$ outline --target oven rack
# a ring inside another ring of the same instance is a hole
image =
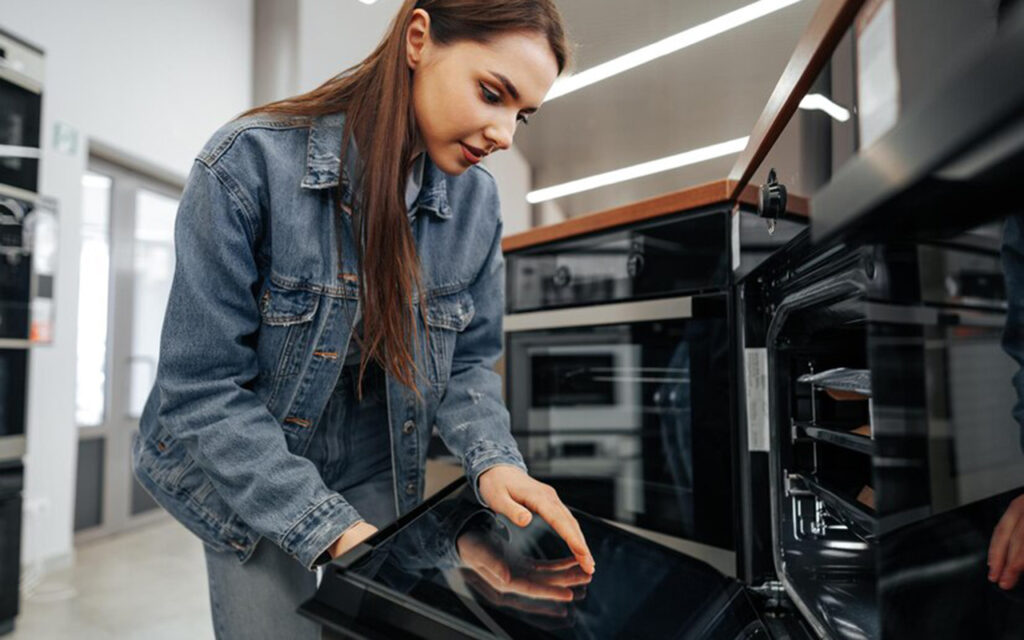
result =
[[[876,540],[879,534],[880,529],[878,517],[866,508],[848,499],[822,482],[814,476],[798,472],[793,474],[799,479],[810,492],[828,508],[829,512],[844,524],[856,535],[867,542],[872,542]]]
[[[801,422],[794,422],[794,426],[797,433],[816,441],[822,442],[862,454],[873,455],[877,454],[877,447],[875,441],[870,437],[846,432],[813,423]]]

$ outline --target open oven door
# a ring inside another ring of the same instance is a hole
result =
[[[582,573],[572,562],[559,562],[569,554],[566,546],[539,517],[524,529],[480,506],[464,479],[457,480],[416,510],[326,567],[317,595],[299,610],[324,626],[324,638],[694,638],[753,639],[778,637],[766,624],[759,597],[709,565],[580,512],[575,512],[595,558],[597,570],[588,583],[561,590],[558,585],[573,584]],[[510,579],[504,584],[484,570],[469,568],[476,558],[486,558],[490,566],[502,565],[508,568]]]

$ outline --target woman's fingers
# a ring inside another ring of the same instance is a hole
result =
[[[1005,562],[999,581],[999,586],[1004,589],[1012,589],[1017,583],[1024,568],[1024,520],[1018,519],[1014,530],[1010,536]]]
[[[457,542],[457,547],[460,558],[466,565],[481,574],[486,574],[492,578],[495,584],[507,584],[511,578],[511,573],[507,564],[501,556],[483,536],[476,532],[469,532],[460,536]]]
[[[494,504],[491,504],[491,508],[497,513],[503,515],[515,524],[521,527],[527,526],[532,519],[532,515],[530,511],[512,498],[507,491],[503,491],[493,499]]]
[[[572,567],[558,571],[532,571],[529,575],[530,580],[536,582],[553,586],[570,588],[589,584],[593,579],[591,575],[585,572],[579,564],[574,563]]]
[[[997,525],[992,537],[988,554],[989,574],[989,580],[993,582],[999,582],[1002,586],[1004,570],[1008,569],[1007,562],[1010,556],[1011,544],[1014,538],[1018,538],[1024,535],[1024,531],[1018,531],[1021,527],[1024,508],[1024,497],[1018,497],[1009,506]]]
[[[533,559],[531,569],[541,572],[544,571],[561,571],[578,565],[578,561],[573,557],[568,557],[557,559]]]
[[[478,593],[494,606],[506,608],[512,608],[524,613],[562,618],[568,615],[567,605],[560,601],[549,599],[522,598],[517,594],[496,589],[480,575],[471,572],[463,574],[465,581]]]
[[[571,513],[559,499],[555,490],[548,486],[535,481],[526,487],[511,495],[512,499],[534,511],[544,519],[565,542],[580,564],[587,573],[593,573],[595,565],[594,561],[578,523]]]

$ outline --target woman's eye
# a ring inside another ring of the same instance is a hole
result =
[[[523,124],[526,127],[529,123],[529,119],[530,119],[527,115],[523,114],[519,114],[516,119]]]
[[[480,87],[482,91],[483,96],[486,101],[491,104],[498,104],[501,100],[500,95],[494,92],[489,89],[482,83],[480,83]]]

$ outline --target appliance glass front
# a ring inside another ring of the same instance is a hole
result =
[[[512,331],[507,334],[506,394],[512,418],[512,430],[532,474],[555,487],[566,503],[594,515],[725,549],[733,549],[732,522],[731,406],[725,300],[721,295],[694,300],[694,316],[607,324]],[[596,322],[600,313],[590,316]]]
[[[0,185],[0,340],[16,340],[27,341],[29,337],[32,279],[31,240],[26,232],[26,220],[31,218],[36,205],[33,200],[12,195],[12,191]]]
[[[0,183],[31,192],[37,192],[40,151],[40,142],[43,58],[42,52],[0,30]]]
[[[0,78],[0,148],[7,148],[0,152],[0,183],[35,192],[38,184],[40,133],[41,95],[1,77]]]
[[[26,349],[0,349],[0,460],[21,458],[21,447],[16,447],[14,441],[22,442],[25,434],[25,402],[28,352]]]
[[[737,583],[703,562],[644,539],[582,513],[575,514],[596,560],[596,573],[588,579],[571,558],[564,543],[540,517],[523,529],[481,507],[462,479],[443,497],[371,538],[364,547],[343,556],[328,566],[318,595],[302,610],[327,625],[353,630],[372,628],[376,633],[362,637],[499,638],[652,638],[768,638],[767,632],[749,594]],[[510,578],[506,586],[498,584],[485,567],[506,566]]]

